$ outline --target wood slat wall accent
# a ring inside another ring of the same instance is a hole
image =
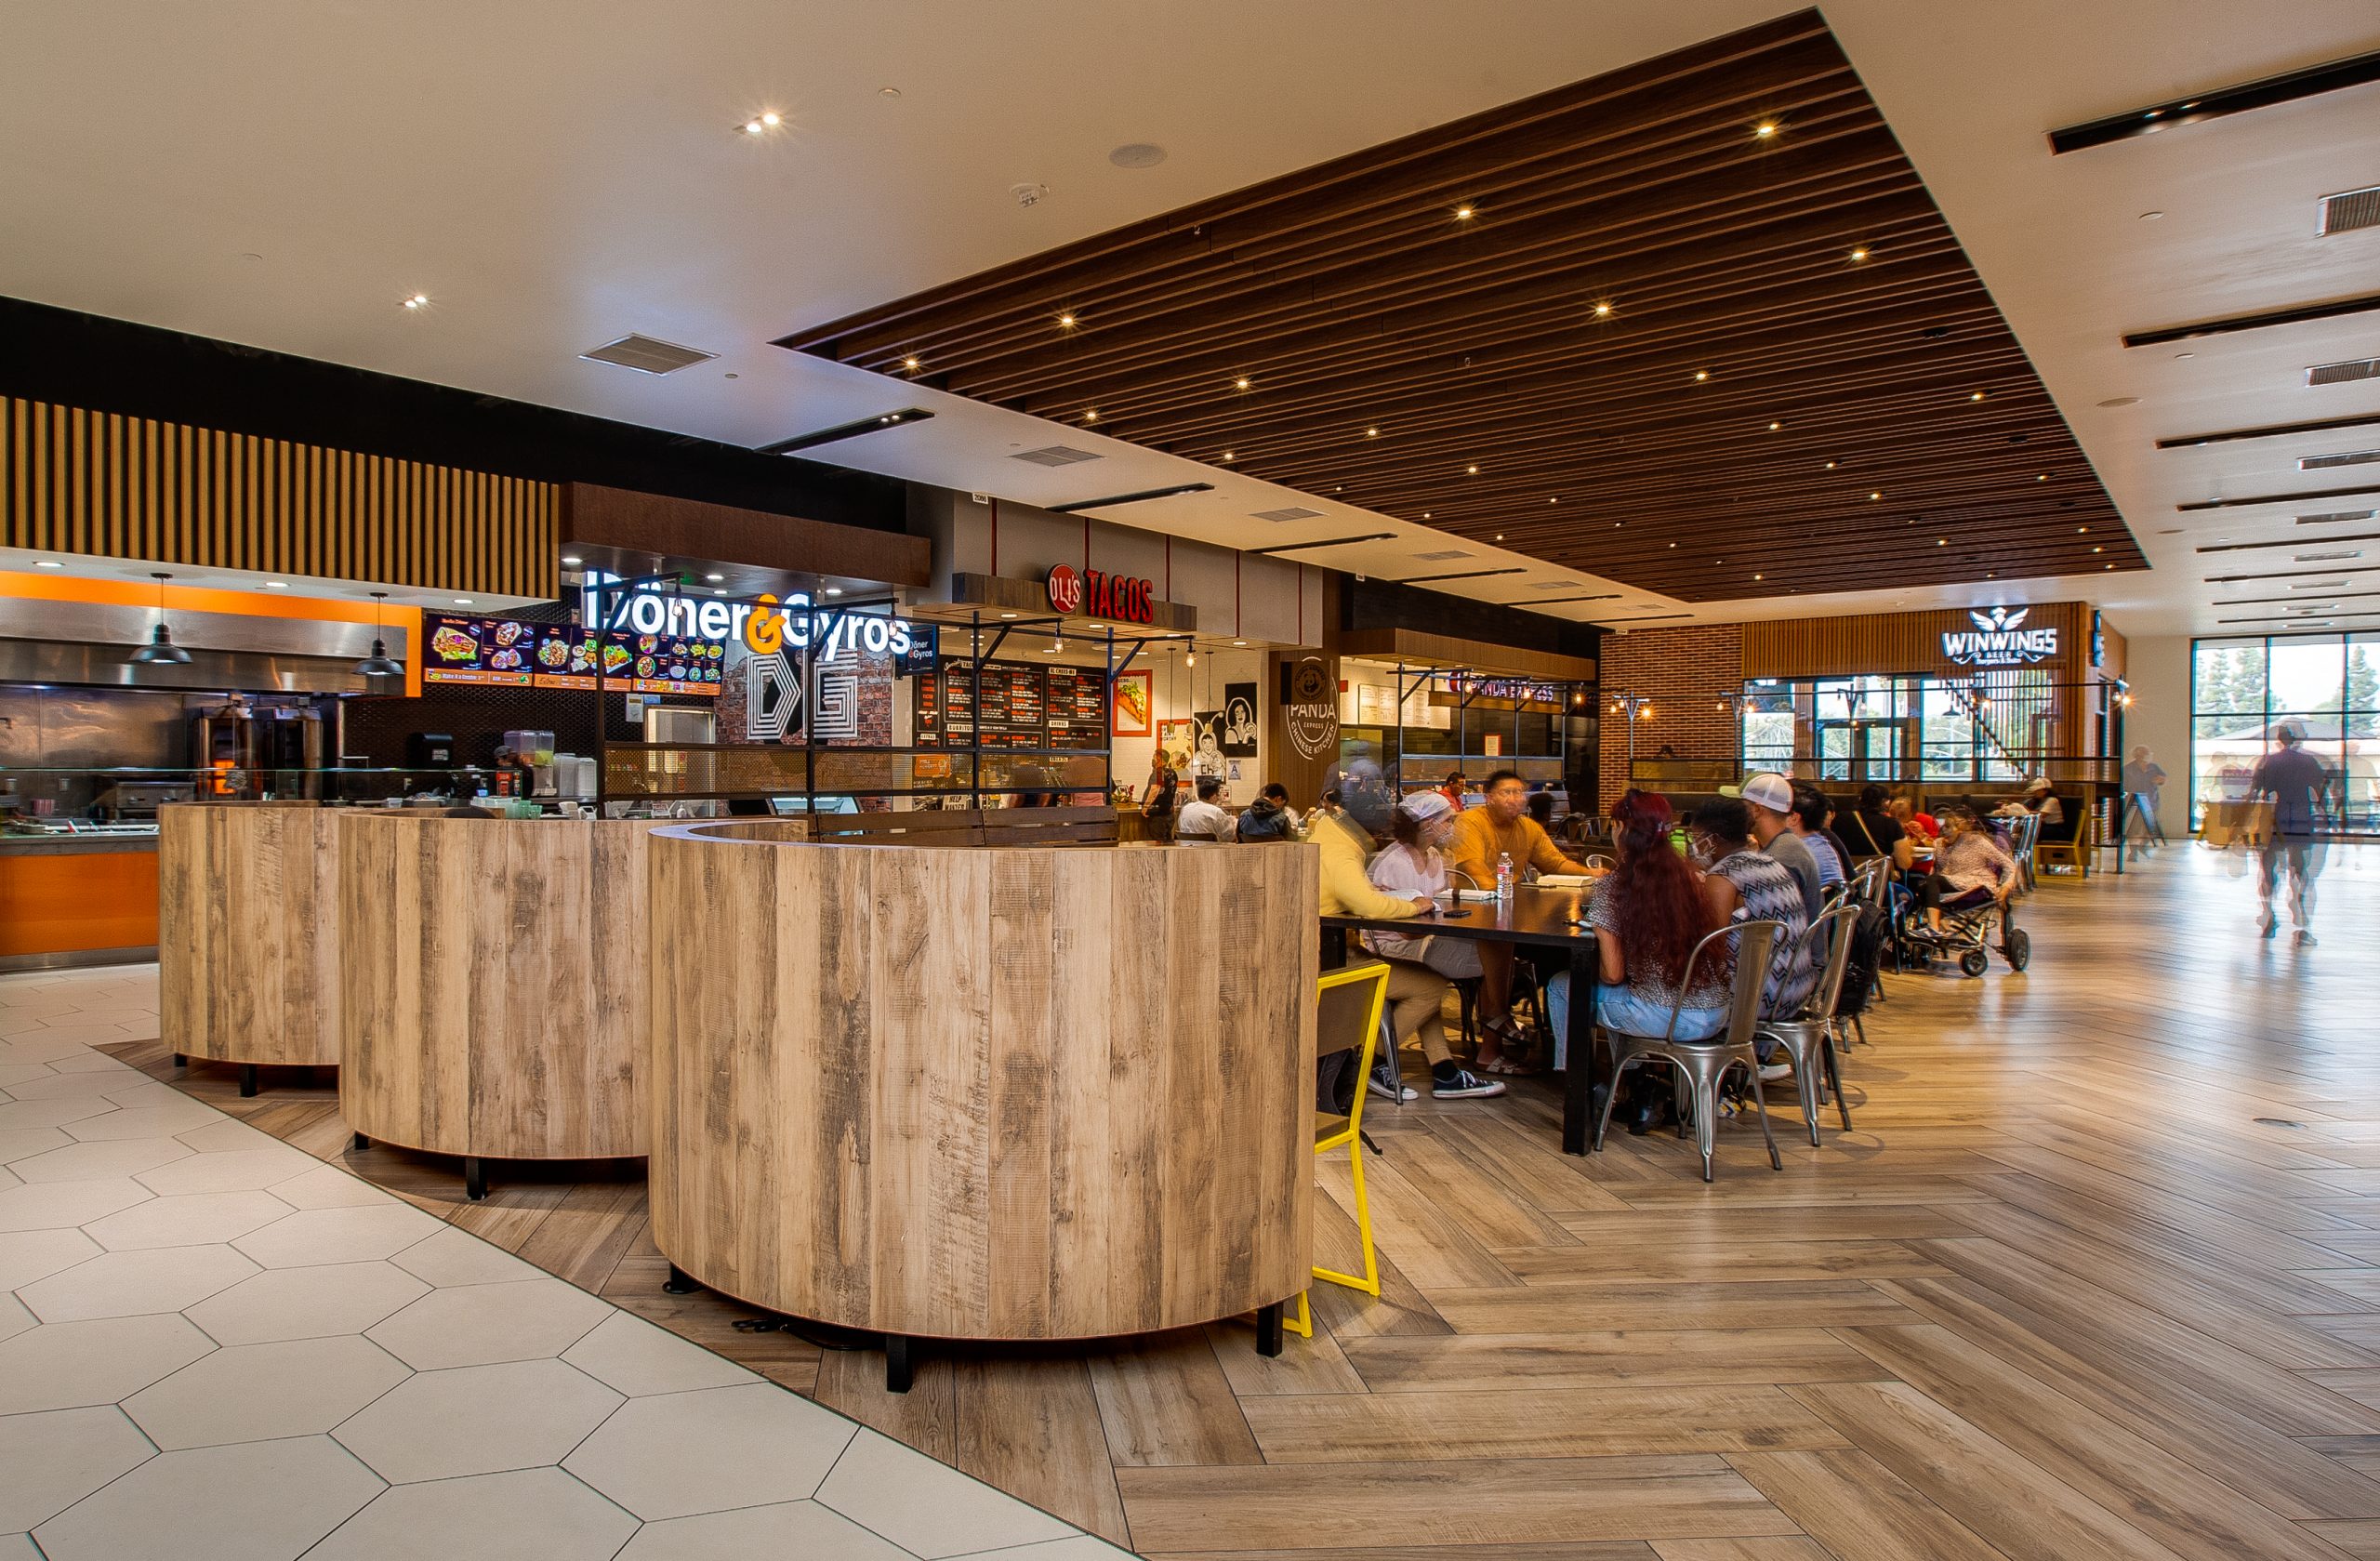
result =
[[[554,484],[17,398],[0,398],[0,545],[181,564],[544,598],[559,590],[559,489]]]
[[[169,805],[160,811],[158,925],[160,1035],[168,1051],[210,1061],[273,1065],[334,1065],[340,1062],[339,898],[337,890],[336,812],[306,803],[192,803]]]
[[[445,1154],[516,1159],[625,1157],[644,1154],[646,1138],[642,1062],[647,1014],[636,950],[647,936],[644,822],[449,819],[396,812],[343,811],[337,833],[340,983],[344,988],[341,1108],[353,1130],[398,1145]]]
[[[1222,851],[1160,847],[1001,848],[747,843],[681,825],[656,829],[650,842],[654,1114],[650,1187],[654,1241],[664,1255],[709,1287],[754,1304],[847,1326],[928,1337],[1056,1339],[1146,1332],[1236,1315],[1303,1290],[1311,1258],[1316,851],[1299,843]]]
[[[1742,625],[1742,678],[1837,677],[1868,674],[1958,673],[1965,670],[1941,656],[1940,635],[1974,628],[1966,609],[1950,610],[1747,622]],[[2032,603],[2026,627],[2056,627],[2060,634],[2060,655],[2042,664],[2060,681],[2080,681],[2089,675],[2090,606],[2080,602]]]

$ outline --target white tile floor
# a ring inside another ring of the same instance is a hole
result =
[[[1095,1561],[1125,1553],[757,1377],[91,1049],[156,1036],[155,967],[0,976],[0,1561],[44,1556],[52,1561],[712,1561],[782,1556],[815,1561]]]

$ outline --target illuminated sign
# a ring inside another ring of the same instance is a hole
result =
[[[1943,632],[1940,638],[1942,656],[1952,664],[1982,668],[2010,667],[2029,664],[2054,657],[2059,654],[2058,630],[2054,627],[2028,628],[2022,627],[2030,610],[1996,607],[1982,611],[1969,610],[1974,629]]]
[[[620,577],[590,571],[581,588],[581,622],[615,632],[721,640],[739,637],[754,655],[770,655],[783,649],[816,652],[816,659],[825,663],[862,654],[907,657],[920,637],[908,622],[878,613],[813,606],[806,594],[795,592],[782,601],[767,593],[749,603],[659,593],[647,589],[619,589]]]
[[[1051,608],[1065,615],[1078,614],[1134,623],[1152,624],[1155,618],[1154,582],[1144,578],[1116,576],[1098,570],[1078,571],[1064,563],[1050,568],[1044,581]]]

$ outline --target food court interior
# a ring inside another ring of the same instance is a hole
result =
[[[2380,825],[2380,17],[2365,0],[2096,0],[2094,5],[1435,0],[522,5],[0,1],[0,1557],[1338,1561],[2328,1561],[2380,1554],[2380,1085],[2368,1041]]]

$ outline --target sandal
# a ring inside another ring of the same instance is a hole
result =
[[[1518,1063],[1509,1058],[1500,1056],[1493,1061],[1474,1061],[1474,1067],[1482,1074],[1504,1077],[1527,1077],[1544,1073],[1544,1069]]]

